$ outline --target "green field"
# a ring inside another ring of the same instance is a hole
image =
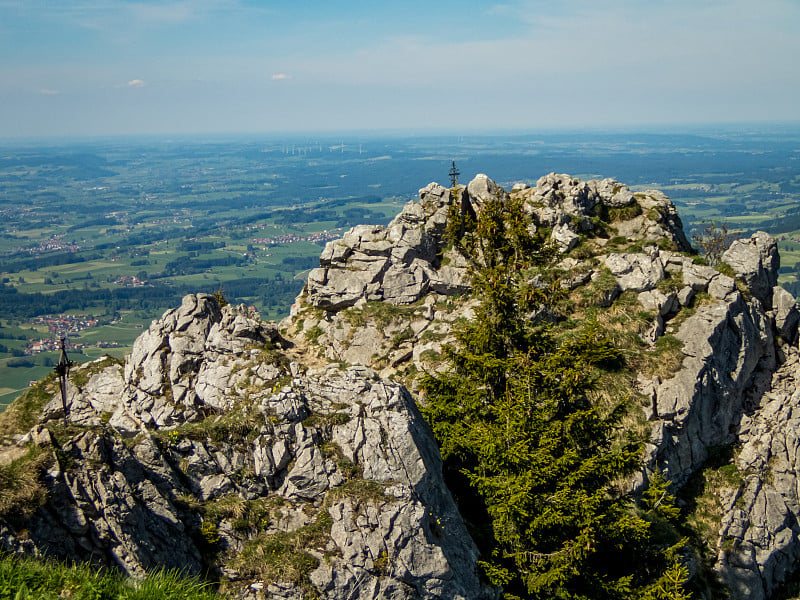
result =
[[[727,131],[650,134],[512,134],[501,136],[402,137],[345,140],[347,149],[331,153],[330,144],[318,139],[284,140],[250,138],[209,142],[126,139],[6,148],[0,154],[0,407],[27,385],[52,370],[53,356],[37,355],[31,368],[9,366],[33,340],[53,335],[32,323],[37,314],[92,314],[104,324],[81,332],[75,340],[88,345],[82,361],[106,351],[90,346],[100,341],[117,341],[121,346],[107,351],[121,355],[150,321],[177,304],[184,293],[222,291],[231,302],[253,304],[266,319],[285,317],[309,270],[315,266],[325,241],[307,239],[324,231],[337,237],[356,224],[385,224],[430,181],[446,182],[451,160],[457,161],[465,182],[481,171],[508,189],[519,180],[532,184],[550,170],[588,178],[613,177],[637,190],[659,188],[674,200],[689,236],[705,222],[725,223],[745,236],[761,228],[779,236],[782,253],[781,284],[800,295],[796,264],[800,267],[800,132],[785,127],[780,133]],[[145,287],[129,287],[135,276]]]
[[[210,225],[211,218],[198,211],[181,212],[182,217],[191,214],[202,227],[181,226],[169,231],[155,221],[170,220],[169,201],[156,210],[150,205],[135,218],[129,213],[127,227],[82,226],[76,218],[50,228],[32,227],[13,231],[0,238],[0,249],[8,252],[22,244],[32,245],[68,235],[70,243],[93,247],[62,257],[63,264],[42,264],[13,252],[2,277],[22,296],[42,294],[52,298],[69,298],[76,307],[64,312],[88,314],[112,322],[70,336],[71,342],[87,344],[84,354],[70,355],[76,361],[91,360],[105,353],[121,356],[128,352],[135,338],[163,311],[179,303],[181,293],[222,291],[230,301],[255,305],[264,318],[279,319],[285,316],[309,269],[315,266],[325,241],[303,241],[307,237],[327,230],[339,237],[350,224],[331,217],[338,213],[319,209],[319,202],[301,208],[277,208],[266,215],[261,207],[232,211],[222,210],[214,212],[215,225]],[[33,340],[50,337],[45,327],[33,325],[23,298],[18,313],[0,321],[0,342],[7,352],[0,352],[0,411],[33,380],[39,379],[52,370],[51,362],[59,360],[47,353],[25,358],[35,366],[17,368],[8,365]],[[378,222],[386,222],[399,211],[405,199],[391,198],[381,202],[343,202],[340,210],[372,217]],[[106,299],[92,300],[98,293],[113,294],[125,293],[124,279],[135,276],[149,287],[138,290],[147,303],[121,299],[111,305]],[[175,292],[169,299],[150,301],[146,290],[154,285],[164,293]],[[299,239],[266,244],[255,240],[292,235]],[[121,347],[111,349],[90,347],[98,342],[117,342]],[[210,197],[222,201],[223,196],[217,192]],[[43,254],[45,263],[53,254]],[[54,307],[52,313],[62,312]]]

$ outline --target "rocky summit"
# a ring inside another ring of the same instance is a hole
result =
[[[189,295],[141,334],[125,362],[105,359],[73,368],[67,388],[67,414],[55,380],[43,380],[2,414],[0,547],[7,552],[90,562],[138,576],[161,566],[210,577],[238,598],[495,598],[501,594],[478,575],[479,554],[442,475],[442,462],[433,434],[417,408],[426,401],[420,375],[448,369],[445,352],[459,321],[472,318],[479,299],[471,297],[471,265],[451,244],[453,224],[479,218],[488,201],[521,202],[533,228],[549,236],[558,286],[577,320],[591,309],[633,347],[625,372],[637,407],[630,424],[645,440],[641,472],[621,486],[643,491],[655,471],[663,474],[704,537],[705,557],[687,563],[693,577],[707,560],[715,581],[704,597],[767,599],[781,593],[800,565],[799,394],[798,308],[792,296],[776,285],[779,260],[776,243],[763,232],[733,242],[712,267],[692,250],[673,204],[660,191],[633,191],[615,180],[583,181],[553,172],[532,185],[516,184],[508,192],[484,175],[450,189],[431,183],[387,226],[358,226],[326,246],[291,314],[281,323],[263,322],[255,312],[207,294]]]

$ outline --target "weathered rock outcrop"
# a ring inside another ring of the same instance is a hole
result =
[[[738,277],[743,280],[752,294],[760,300],[765,309],[771,309],[773,289],[777,284],[777,276],[780,264],[780,260],[776,241],[764,232],[757,232],[748,240],[735,240],[722,255],[722,261],[731,266]]]
[[[420,201],[407,204],[402,211],[388,226],[357,226],[347,232],[342,239],[327,244],[320,258],[320,267],[311,271],[307,282],[308,298],[311,305],[330,311],[336,311],[353,305],[362,298],[368,301],[384,301],[394,304],[411,304],[429,292],[458,293],[468,290],[465,265],[443,263],[441,254],[450,207],[460,211],[471,211],[463,186],[454,191],[432,184],[420,191]]]
[[[707,460],[709,450],[734,443],[737,438],[736,429],[743,414],[747,396],[765,389],[775,365],[774,346],[770,324],[761,306],[755,301],[746,302],[737,291],[732,300],[702,306],[682,323],[675,336],[682,343],[685,356],[680,370],[670,380],[649,382],[648,390],[652,403],[650,418],[653,430],[651,456],[655,464],[677,487],[681,485]]]
[[[673,204],[660,192],[634,192],[612,180],[584,182],[562,175],[551,174],[540,179],[535,187],[516,185],[509,194],[482,174],[469,184],[462,198],[477,215],[489,199],[521,198],[536,226],[550,228],[552,241],[567,257],[557,266],[565,272],[562,288],[578,291],[595,286],[596,303],[609,308],[625,293],[635,293],[642,308],[653,313],[652,327],[641,335],[651,345],[668,333],[681,346],[683,359],[677,371],[662,379],[639,377],[639,389],[644,399],[644,413],[651,432],[646,451],[644,480],[654,469],[666,474],[677,491],[703,468],[718,449],[758,444],[748,432],[752,422],[770,423],[772,418],[758,417],[764,400],[788,388],[784,358],[797,352],[775,351],[779,342],[797,343],[799,312],[792,296],[776,285],[779,261],[775,242],[763,232],[733,243],[721,258],[737,279],[694,260]],[[339,312],[333,300],[324,314],[308,312],[308,298],[299,298],[300,332],[313,330],[326,357],[379,366],[387,376],[437,368],[442,345],[453,341],[449,330],[454,319],[471,313],[470,306],[449,301],[445,295],[428,294],[423,304],[396,311],[395,318],[378,324],[363,295],[355,308]],[[776,488],[764,483],[763,477],[748,476],[742,490],[713,490],[721,504],[718,572],[735,597],[750,597],[744,590],[755,590],[752,597],[767,598],[789,574],[800,550],[797,534],[800,513],[794,483],[785,477]],[[588,245],[595,260],[585,259],[586,251],[572,253],[578,244]],[[785,451],[781,464],[794,465],[792,451]],[[786,406],[786,393],[768,405]],[[740,509],[742,498],[747,498],[749,510]],[[746,466],[737,462],[742,473],[749,473]],[[769,459],[751,449],[762,462]]]
[[[446,243],[447,218],[453,214],[476,216],[489,201],[520,200],[536,226],[549,229],[551,242],[564,254],[573,250],[581,239],[606,243],[616,233],[615,242],[652,244],[650,253],[608,254],[604,262],[618,277],[619,287],[608,292],[608,302],[627,289],[650,290],[664,277],[664,254],[659,258],[656,242],[675,251],[691,250],[674,206],[660,191],[632,192],[628,187],[612,179],[584,182],[566,175],[552,173],[539,179],[535,188],[520,183],[507,192],[484,174],[479,174],[467,185],[451,190],[432,183],[419,191],[420,202],[410,202],[387,227],[356,226],[340,240],[329,242],[321,255],[319,268],[311,271],[306,289],[293,308],[293,318],[281,324],[294,334],[309,338],[323,350],[324,359],[371,365],[387,378],[410,368],[416,372],[440,369],[442,347],[452,341],[451,326],[461,316],[469,317],[473,304],[451,301],[469,290],[468,262]],[[564,269],[572,274],[563,284],[573,289],[597,278],[601,269],[584,261],[572,260]],[[707,285],[709,276],[696,282],[698,289]],[[681,266],[686,258],[674,253]],[[601,246],[592,249],[602,255]]]
[[[156,440],[148,436],[131,449],[119,437],[87,431],[65,440],[55,448],[48,432],[43,444],[41,433],[49,430],[43,429],[38,432],[40,445],[46,451],[57,450],[58,455],[44,477],[49,500],[30,521],[27,538],[21,545],[29,552],[37,552],[64,559],[86,561],[120,568],[129,574],[144,575],[146,571],[164,567],[199,574],[203,563],[201,552],[192,540],[192,530],[200,525],[199,518],[177,508],[176,501],[183,488],[178,472],[170,468]],[[14,549],[16,540],[7,533],[1,543]]]
[[[800,358],[796,347],[784,345],[780,349],[783,365],[773,374],[770,388],[743,417],[738,429],[738,444],[741,448],[734,461],[742,480],[739,486],[726,489],[720,498],[723,515],[719,538],[718,570],[734,597],[761,599],[770,598],[777,587],[793,573],[800,558],[800,507],[798,468],[800,461],[800,420],[800,393],[797,386],[800,375]]]
[[[550,173],[532,186],[517,184],[508,192],[483,174],[453,190],[431,183],[387,227],[361,226],[328,243],[290,317],[276,327],[243,307],[221,306],[211,295],[190,295],[142,334],[125,364],[107,360],[80,367],[68,389],[69,427],[62,426],[63,406],[51,383],[37,388],[46,397],[38,423],[0,451],[0,462],[19,456],[27,443],[51,456],[41,476],[48,500],[23,523],[0,518],[0,546],[13,551],[48,554],[112,565],[134,575],[159,566],[223,575],[241,598],[437,598],[479,598],[497,595],[476,576],[477,551],[441,478],[441,458],[413,399],[417,373],[447,368],[441,357],[459,319],[473,319],[478,300],[469,297],[469,264],[446,240],[451,217],[478,218],[489,202],[520,202],[537,230],[546,232],[559,255],[553,281],[577,308],[608,309],[618,323],[640,323],[628,331],[653,362],[672,352],[672,368],[625,375],[642,409],[635,422],[647,439],[641,475],[630,485],[641,489],[656,470],[666,475],[679,496],[725,452],[732,454],[727,482],[704,491],[717,508],[716,571],[733,598],[768,599],[795,570],[800,554],[799,442],[795,432],[800,411],[798,329],[800,312],[792,296],[776,285],[779,262],[775,242],[762,231],[730,245],[718,270],[695,260],[672,202],[658,191],[635,192],[615,180],[587,181]]]
[[[366,367],[331,367],[309,372],[289,360],[273,324],[266,324],[242,307],[220,306],[213,297],[200,294],[186,297],[180,308],[168,312],[138,339],[125,366],[89,365],[75,372],[83,386],[69,385],[69,421],[84,430],[76,434],[59,426],[64,411],[57,396],[44,409],[40,426],[26,437],[54,456],[43,479],[49,499],[27,523],[28,539],[21,539],[10,523],[0,523],[2,547],[106,564],[136,575],[163,565],[195,574],[209,567],[224,574],[243,597],[299,598],[310,588],[321,598],[473,598],[492,595],[477,579],[475,549],[441,476],[441,461],[432,435],[408,392],[399,384],[381,379]],[[264,547],[277,548],[286,556],[263,556]],[[306,565],[285,573],[280,564]],[[251,563],[238,557],[260,555]]]
[[[563,252],[571,251],[581,235],[594,230],[593,218],[608,218],[609,211],[629,209],[621,214],[629,219],[614,217],[622,226],[617,227],[621,235],[641,240],[672,242],[677,250],[690,250],[674,205],[659,191],[650,191],[634,194],[628,187],[613,180],[583,182],[568,176],[553,173],[539,179],[536,187],[516,186],[509,194],[484,174],[479,174],[467,185],[452,190],[433,183],[419,191],[419,202],[410,202],[388,226],[358,226],[347,232],[342,239],[328,243],[320,258],[320,267],[310,273],[307,286],[306,303],[333,313],[354,305],[360,300],[388,302],[392,304],[411,304],[431,292],[447,295],[463,293],[469,288],[466,266],[458,253],[445,248],[445,233],[450,210],[462,215],[476,215],[491,200],[515,196],[521,199],[537,226],[552,228],[551,239]]]
[[[674,206],[664,194],[655,190],[634,193],[625,185],[612,179],[584,182],[568,175],[552,173],[539,179],[535,187],[517,186],[514,191],[524,200],[527,210],[532,213],[536,222],[544,226],[553,227],[554,241],[564,248],[557,236],[563,233],[565,225],[574,234],[592,231],[594,227],[592,217],[615,221],[618,235],[651,242],[673,242],[678,250],[687,251],[691,248],[684,234],[681,222]]]

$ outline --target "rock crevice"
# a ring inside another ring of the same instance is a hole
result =
[[[478,553],[442,477],[441,455],[415,401],[425,401],[414,374],[447,369],[443,354],[459,319],[474,319],[478,300],[469,297],[469,264],[446,240],[453,216],[462,224],[479,217],[488,203],[518,201],[559,255],[554,285],[603,310],[625,301],[646,317],[636,339],[649,351],[666,339],[680,351],[676,369],[664,377],[637,376],[647,440],[641,475],[630,485],[641,488],[656,470],[664,474],[677,492],[706,468],[719,448],[736,449],[731,464],[739,478],[713,492],[719,507],[715,570],[733,598],[768,599],[794,572],[800,556],[799,436],[798,306],[777,283],[779,260],[776,243],[762,231],[730,245],[717,269],[696,261],[673,204],[659,191],[634,191],[615,180],[585,181],[552,172],[533,185],[517,184],[507,191],[483,174],[453,189],[430,183],[388,226],[359,226],[327,244],[289,318],[279,325],[265,322],[244,306],[222,306],[212,295],[190,294],[139,337],[124,365],[107,360],[79,367],[80,379],[68,385],[69,427],[64,428],[62,402],[54,386],[40,388],[51,395],[33,429],[18,434],[9,455],[19,456],[26,444],[38,447],[47,459],[42,479],[47,501],[22,524],[0,517],[0,547],[10,551],[84,560],[138,575],[158,566],[225,577],[240,598],[299,598],[310,592],[321,598],[495,598],[498,593],[478,577]],[[286,562],[265,560],[265,548],[284,547]]]

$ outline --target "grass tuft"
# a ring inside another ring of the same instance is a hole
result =
[[[0,415],[0,432],[4,435],[24,434],[37,422],[42,410],[59,390],[58,386],[53,377],[49,376],[24,392]]]
[[[330,539],[330,530],[333,523],[329,513],[324,511],[317,516],[316,520],[294,531],[260,535],[248,541],[241,552],[232,558],[231,564],[242,576],[256,578],[271,582],[281,582],[294,584],[310,590],[311,586],[308,576],[319,564],[319,560],[308,552],[309,548],[323,553]]]
[[[37,446],[31,445],[26,453],[7,464],[0,465],[0,519],[6,519],[14,523],[22,523],[30,517],[46,500],[46,492],[40,481],[43,470],[52,462],[52,454],[47,453]]]
[[[155,571],[142,580],[133,580],[113,571],[100,570],[88,564],[68,565],[53,561],[26,559],[0,554],[0,598],[12,600],[60,600],[67,597],[76,600],[220,600],[224,597],[211,590],[211,584],[194,577],[185,577],[174,571]]]

